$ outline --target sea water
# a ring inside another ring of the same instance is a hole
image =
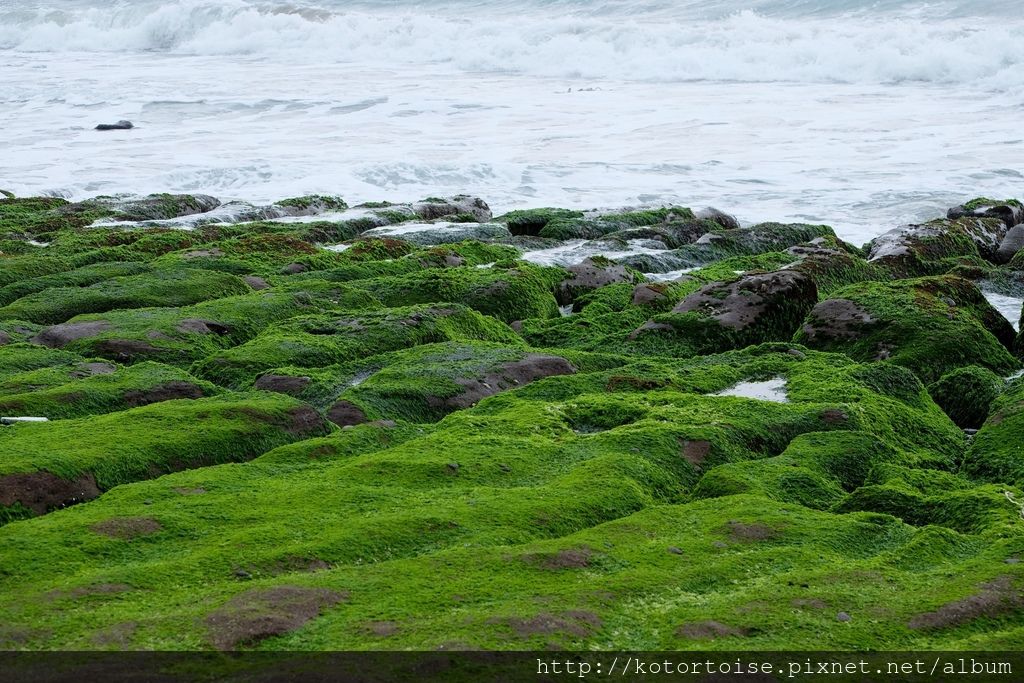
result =
[[[745,221],[780,220],[831,224],[842,237],[859,244],[897,224],[942,215],[947,207],[976,195],[1024,196],[1024,23],[1017,0],[926,4],[893,0],[724,0],[716,2],[543,0],[399,1],[170,0],[102,3],[97,0],[0,0],[0,188],[20,194],[52,194],[75,199],[107,193],[204,192],[223,198],[260,202],[309,193],[340,194],[350,201],[405,200],[461,192],[480,195],[497,211],[548,205],[588,208],[667,204],[720,207]],[[133,120],[133,131],[97,132],[96,123]]]

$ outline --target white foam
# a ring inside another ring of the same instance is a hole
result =
[[[982,292],[989,303],[1009,321],[1015,330],[1019,331],[1022,314],[1022,308],[1024,308],[1024,299],[1017,297],[1013,297],[983,290]]]
[[[664,251],[664,249],[656,249],[641,245],[647,240],[633,240],[627,241],[627,248],[623,250],[618,242],[595,240],[570,240],[549,248],[527,251],[520,257],[524,260],[541,265],[565,266],[578,264],[587,258],[599,255],[612,260],[634,255],[651,254],[656,254]]]
[[[3,188],[20,195],[55,194],[76,199],[110,193],[201,192],[262,205],[289,196],[338,193],[352,203],[468,192],[487,199],[495,213],[535,206],[716,205],[747,223],[768,220],[828,223],[848,240],[861,244],[885,226],[922,221],[974,196],[1019,196],[1024,174],[1011,160],[1024,158],[1020,121],[1024,97],[1024,23],[1015,4],[995,0],[918,13],[896,0],[817,3],[765,0],[607,2],[478,0],[469,11],[464,3],[309,0],[300,7],[273,0],[142,0],[101,5],[97,0],[60,0],[38,10],[36,2],[0,3],[0,125],[4,129]],[[136,129],[100,133],[94,125],[129,118]]]
[[[778,377],[765,381],[753,381],[741,382],[731,387],[714,394],[716,396],[734,396],[772,402],[784,403],[788,402],[788,396],[786,390],[786,379],[782,377]]]

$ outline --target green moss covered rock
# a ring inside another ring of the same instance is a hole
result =
[[[930,395],[955,423],[963,428],[979,429],[987,418],[992,404],[1004,390],[1005,380],[988,369],[975,366],[968,366],[950,371],[928,387]]]
[[[952,370],[970,365],[983,367],[1001,375],[1010,374],[1018,365],[1009,352],[1014,334],[1012,327],[985,299],[973,283],[954,276],[855,284],[837,291],[831,297],[815,306],[794,338],[796,342],[818,349],[843,352],[860,361],[890,360],[912,369],[923,381],[933,382]]]

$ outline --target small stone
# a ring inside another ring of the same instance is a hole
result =
[[[1016,557],[1010,557],[1005,560],[1005,563],[1010,564],[1018,564],[1020,563],[1020,559]]]
[[[721,541],[715,541],[713,544],[714,547],[719,548],[726,548],[727,544],[725,542]]]
[[[143,502],[144,505],[152,505],[153,503],[153,501],[149,499],[145,500]]]
[[[681,555],[683,554],[683,550],[675,546],[669,546],[667,550],[668,550],[669,553],[677,555]]]
[[[234,576],[238,578],[243,580],[247,580],[252,579],[252,575],[248,572],[242,569],[238,569],[234,571]]]
[[[839,612],[836,619],[842,622],[847,622],[851,621],[852,617],[848,613],[844,612]]]
[[[126,120],[120,120],[113,124],[100,124],[95,127],[95,130],[101,131],[114,130],[126,130],[134,128],[133,122]]]
[[[786,353],[800,360],[806,359],[806,354],[798,349],[789,349]]]
[[[460,469],[460,465],[457,463],[451,462],[453,463],[448,463],[447,466],[448,470],[453,473],[457,473]]]
[[[507,473],[511,472],[512,468],[509,466],[505,464],[499,464],[499,469],[503,472]]]

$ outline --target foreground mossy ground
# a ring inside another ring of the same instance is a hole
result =
[[[364,230],[417,218],[473,227],[484,209],[468,198],[363,208],[378,214],[329,222],[213,224],[191,229],[89,226],[94,219],[151,220],[200,210],[201,199],[159,195],[137,203],[0,199],[0,415],[46,416],[51,422],[0,427],[0,647],[10,649],[771,649],[1019,649],[1024,636],[1024,466],[1024,380],[1006,381],[1020,366],[1012,328],[989,306],[968,274],[994,279],[1011,268],[956,260],[982,257],[963,226],[891,262],[844,244],[825,226],[762,224],[748,229],[682,209],[590,214],[556,209],[520,211],[495,220],[508,236],[433,246],[397,238],[357,237]],[[701,267],[664,283],[598,257],[581,268],[543,267],[520,261],[515,240],[662,239],[674,258]],[[338,197],[303,197],[277,203],[295,212],[345,211]],[[340,252],[316,244],[330,234],[352,238]]]

